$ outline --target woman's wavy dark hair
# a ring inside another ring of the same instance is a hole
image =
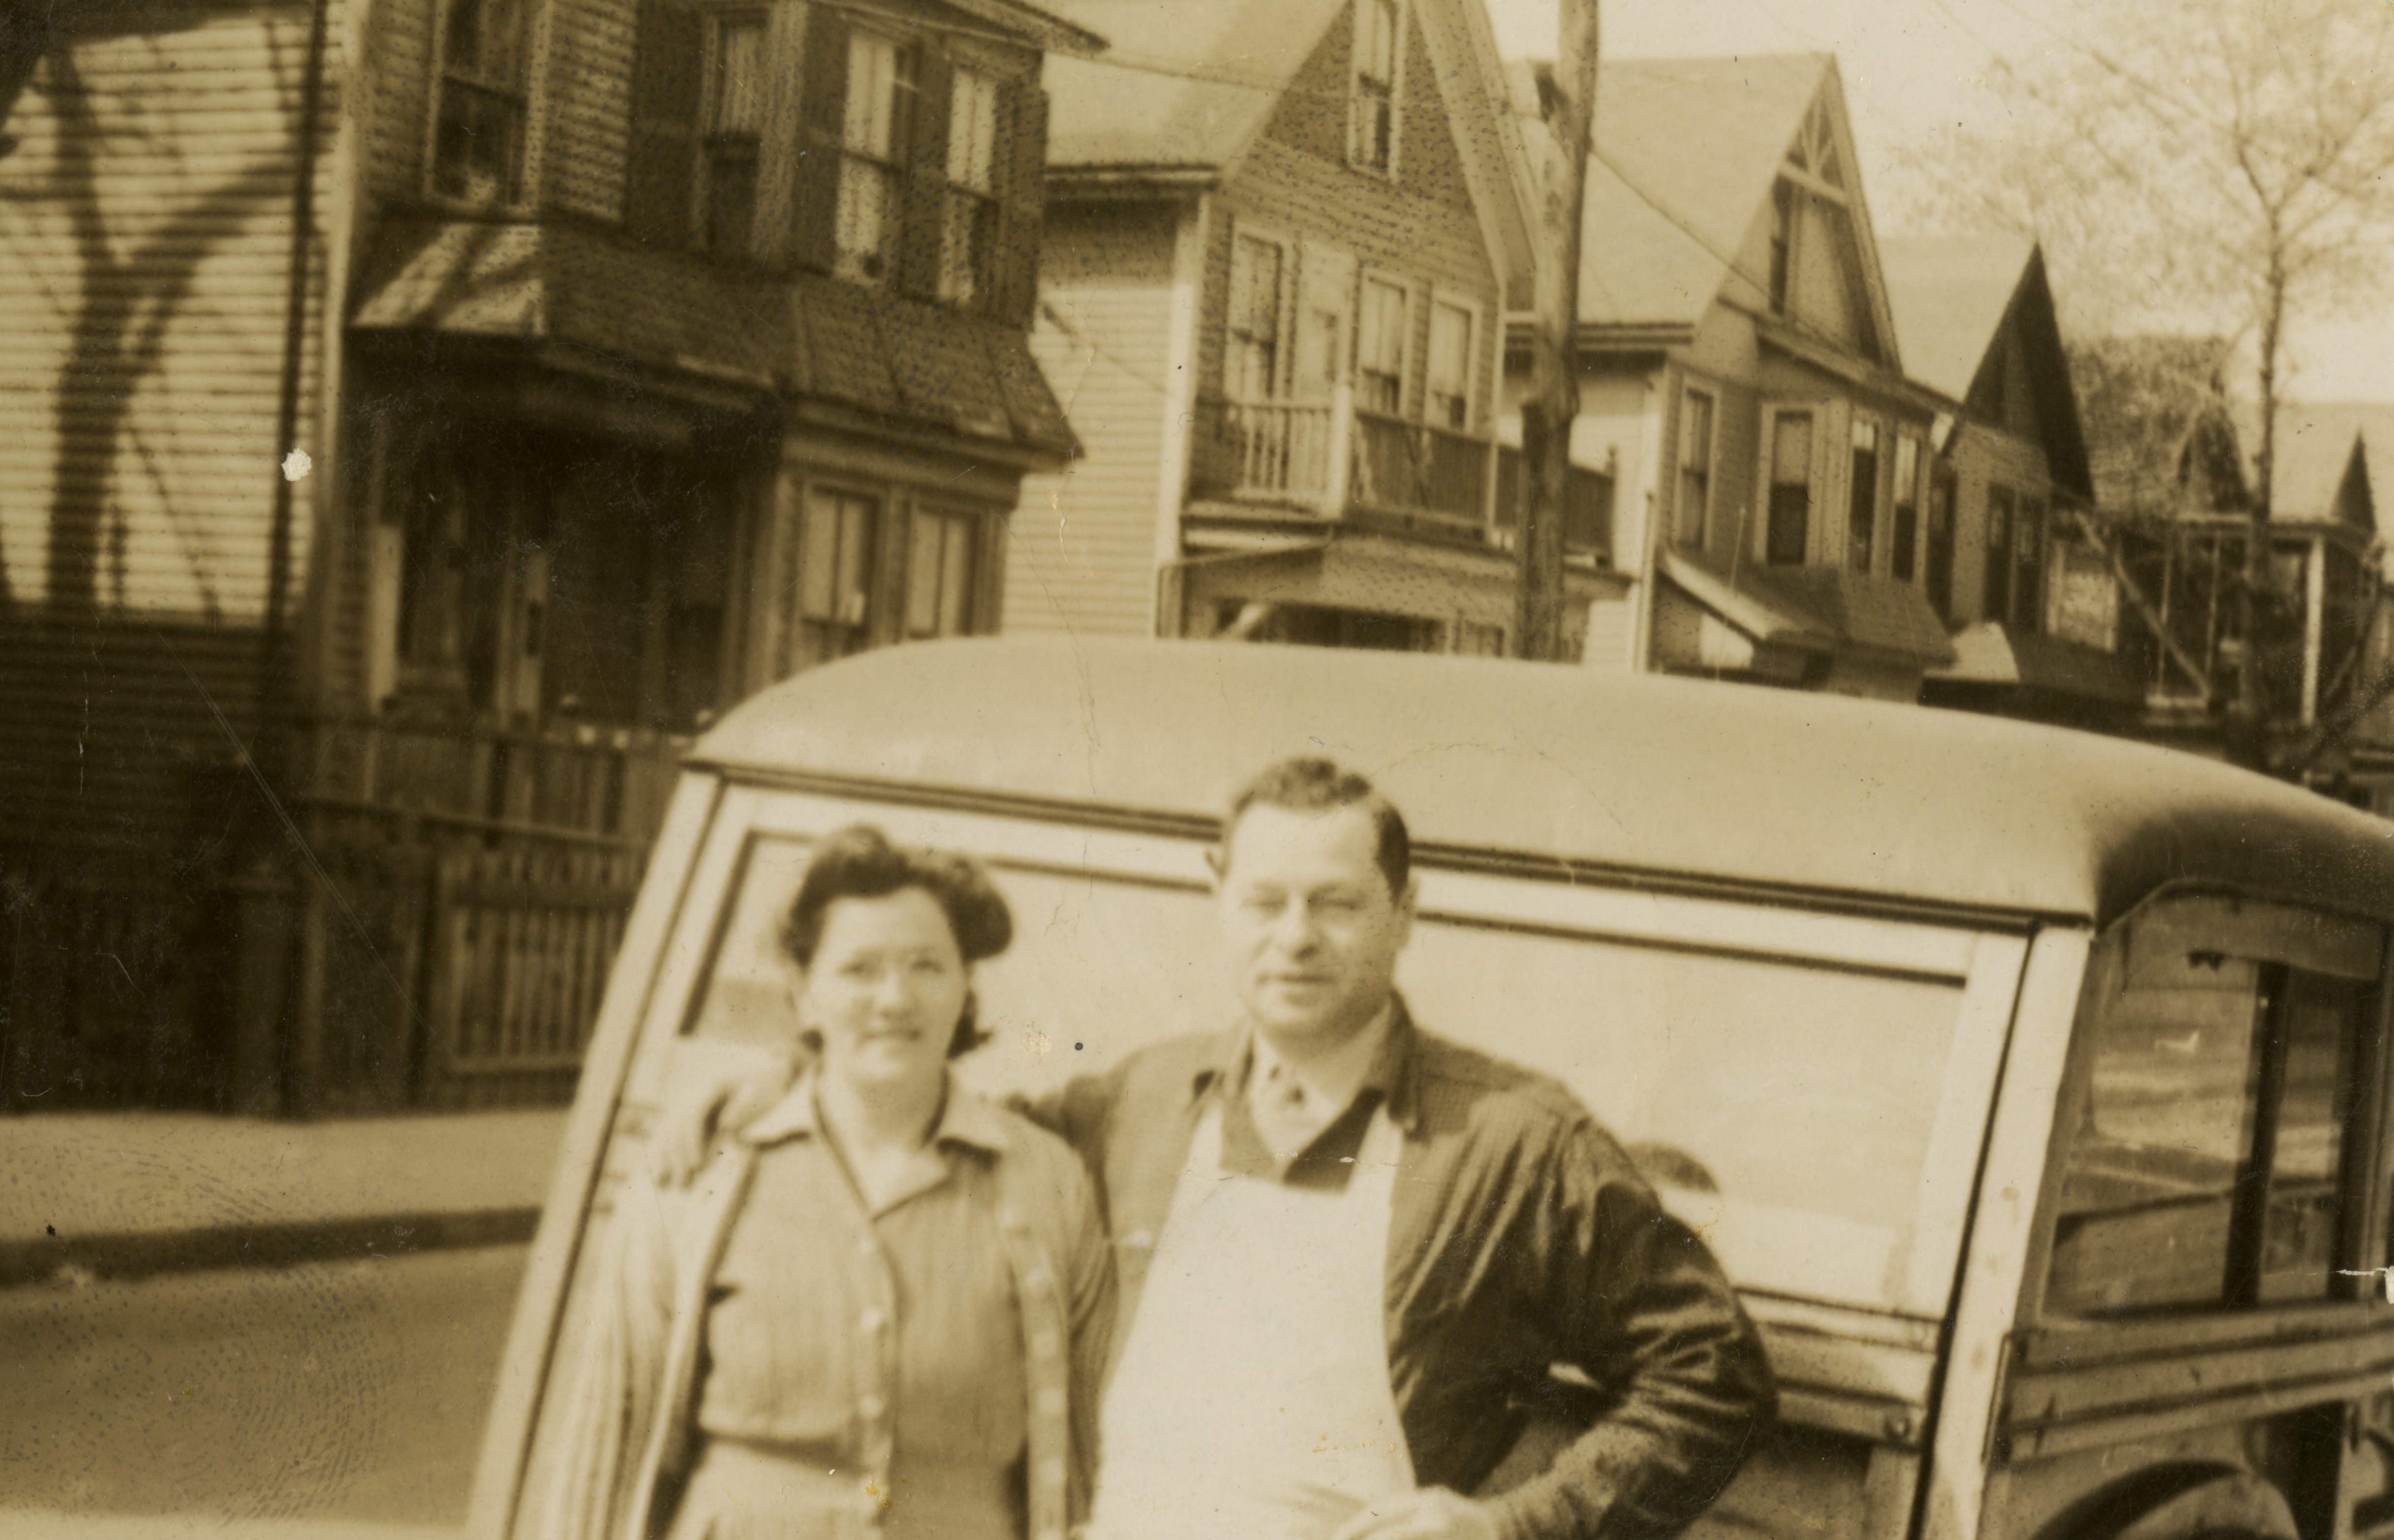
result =
[[[940,907],[967,965],[1001,954],[1011,943],[1014,923],[1005,899],[979,864],[962,855],[897,845],[874,825],[847,826],[824,838],[817,847],[778,933],[779,945],[802,970],[811,968],[831,904],[843,898],[875,899],[914,888],[925,892]],[[959,1057],[988,1040],[977,1022],[977,1000],[968,993],[948,1048],[948,1057]]]

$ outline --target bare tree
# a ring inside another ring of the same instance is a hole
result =
[[[2286,380],[2288,322],[2297,316],[2332,317],[2387,294],[2394,239],[2394,6],[2375,0],[2091,0],[2070,35],[2020,62],[1998,62],[1989,82],[2007,111],[1993,124],[1951,128],[1908,157],[1896,218],[1959,231],[2005,225],[2044,242],[2071,329],[2080,335],[2146,331],[2222,333],[2246,345],[2258,424],[2242,597],[2243,647],[2230,713],[2238,757],[2259,763],[2263,730],[2255,607],[2266,598],[2278,410]]]

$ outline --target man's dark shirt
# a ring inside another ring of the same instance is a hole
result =
[[[1392,1385],[1419,1484],[1474,1493],[1506,1456],[1536,1408],[1556,1403],[1553,1366],[1573,1366],[1594,1383],[1600,1413],[1545,1473],[1490,1501],[1506,1540],[1656,1536],[1677,1532],[1722,1492],[1774,1405],[1771,1377],[1756,1334],[1703,1244],[1661,1207],[1621,1148],[1559,1083],[1417,1030],[1400,1007],[1388,1043],[1356,1102],[1282,1169],[1271,1160],[1236,1093],[1246,1065],[1238,1035],[1177,1038],[1139,1051],[1107,1074],[1078,1078],[1036,1113],[1074,1144],[1094,1171],[1117,1250],[1122,1295],[1116,1344],[1125,1339],[1200,1116],[1217,1098],[1224,1107],[1224,1159],[1232,1170],[1313,1185],[1340,1185],[1379,1098],[1404,1136],[1392,1213],[1385,1300]],[[1257,1279],[1258,1305],[1268,1300],[1271,1281]]]

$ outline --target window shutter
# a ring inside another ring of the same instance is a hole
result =
[[[927,42],[918,46],[917,93],[902,151],[906,168],[904,215],[895,265],[901,291],[918,297],[937,297],[940,270],[946,190],[946,160],[954,68],[944,49]]]
[[[703,27],[697,12],[677,0],[642,0],[638,7],[623,215],[625,231],[637,240],[670,246],[685,245],[691,237],[691,213],[696,131],[702,84]]]
[[[849,25],[844,16],[828,5],[810,6],[801,69],[800,135],[795,167],[793,254],[798,266],[810,270],[830,272],[835,262],[840,158],[845,115]]]
[[[1010,83],[1003,94],[997,150],[1003,206],[988,313],[1008,324],[1028,326],[1035,307],[1043,231],[1048,98],[1034,79]]]

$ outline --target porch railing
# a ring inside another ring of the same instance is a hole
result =
[[[1357,409],[1350,387],[1341,385],[1324,401],[1207,399],[1202,404],[1201,425],[1191,468],[1194,496],[1280,506],[1336,519],[1358,508],[1476,529],[1483,526],[1491,441],[1485,437]]]

